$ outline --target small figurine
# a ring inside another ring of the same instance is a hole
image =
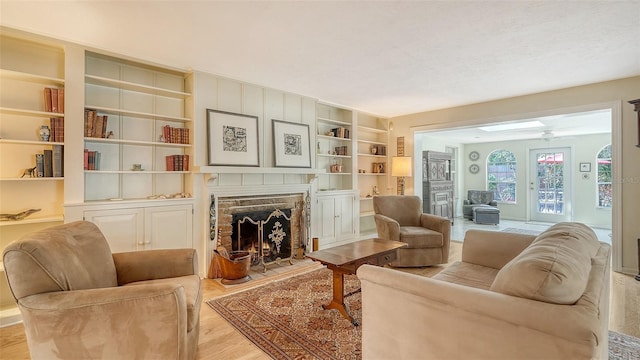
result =
[[[34,166],[33,168],[29,168],[25,169],[21,177],[21,178],[26,176],[31,177],[36,177],[36,167]]]
[[[109,132],[106,137],[106,138],[110,139],[114,138],[114,134],[113,131],[109,131]]]
[[[378,190],[376,185],[373,185],[372,192],[374,196],[376,196],[380,194]]]

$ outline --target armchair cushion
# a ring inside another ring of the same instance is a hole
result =
[[[412,248],[416,249],[420,248],[439,247],[443,246],[443,237],[441,233],[421,227],[406,226],[400,228],[400,236],[403,242],[409,244],[403,249]]]

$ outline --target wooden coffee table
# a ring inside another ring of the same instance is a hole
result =
[[[333,296],[332,301],[328,304],[323,306],[324,309],[336,309],[356,327],[360,324],[350,315],[344,302],[344,298],[356,292],[344,295],[344,274],[355,274],[358,267],[364,264],[383,266],[397,259],[397,249],[408,245],[406,243],[379,239],[368,239],[314,252],[306,255],[306,257],[320,262],[333,271]]]

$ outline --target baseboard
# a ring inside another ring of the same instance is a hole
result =
[[[0,310],[0,327],[4,327],[13,325],[22,322],[22,317],[19,310],[16,306],[15,308],[11,308],[3,310]]]

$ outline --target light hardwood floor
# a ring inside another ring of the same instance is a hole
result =
[[[201,322],[200,335],[197,359],[239,359],[243,360],[264,359],[271,359],[267,355],[249,341],[207,305],[203,303],[201,307]],[[610,329],[640,338],[640,282],[634,280],[632,276],[612,272],[611,286]],[[292,265],[275,265],[270,268],[265,275],[258,273],[253,273],[254,280],[245,284],[225,287],[215,280],[207,279],[202,280],[203,292],[203,299],[207,300],[213,298],[226,295],[316,269],[321,266],[308,260],[304,260]],[[19,324],[0,329],[0,359],[28,359],[29,355],[23,325]],[[444,266],[413,269],[410,272],[425,276],[429,276],[440,271]],[[460,259],[462,243],[452,243],[450,260],[454,261]]]

